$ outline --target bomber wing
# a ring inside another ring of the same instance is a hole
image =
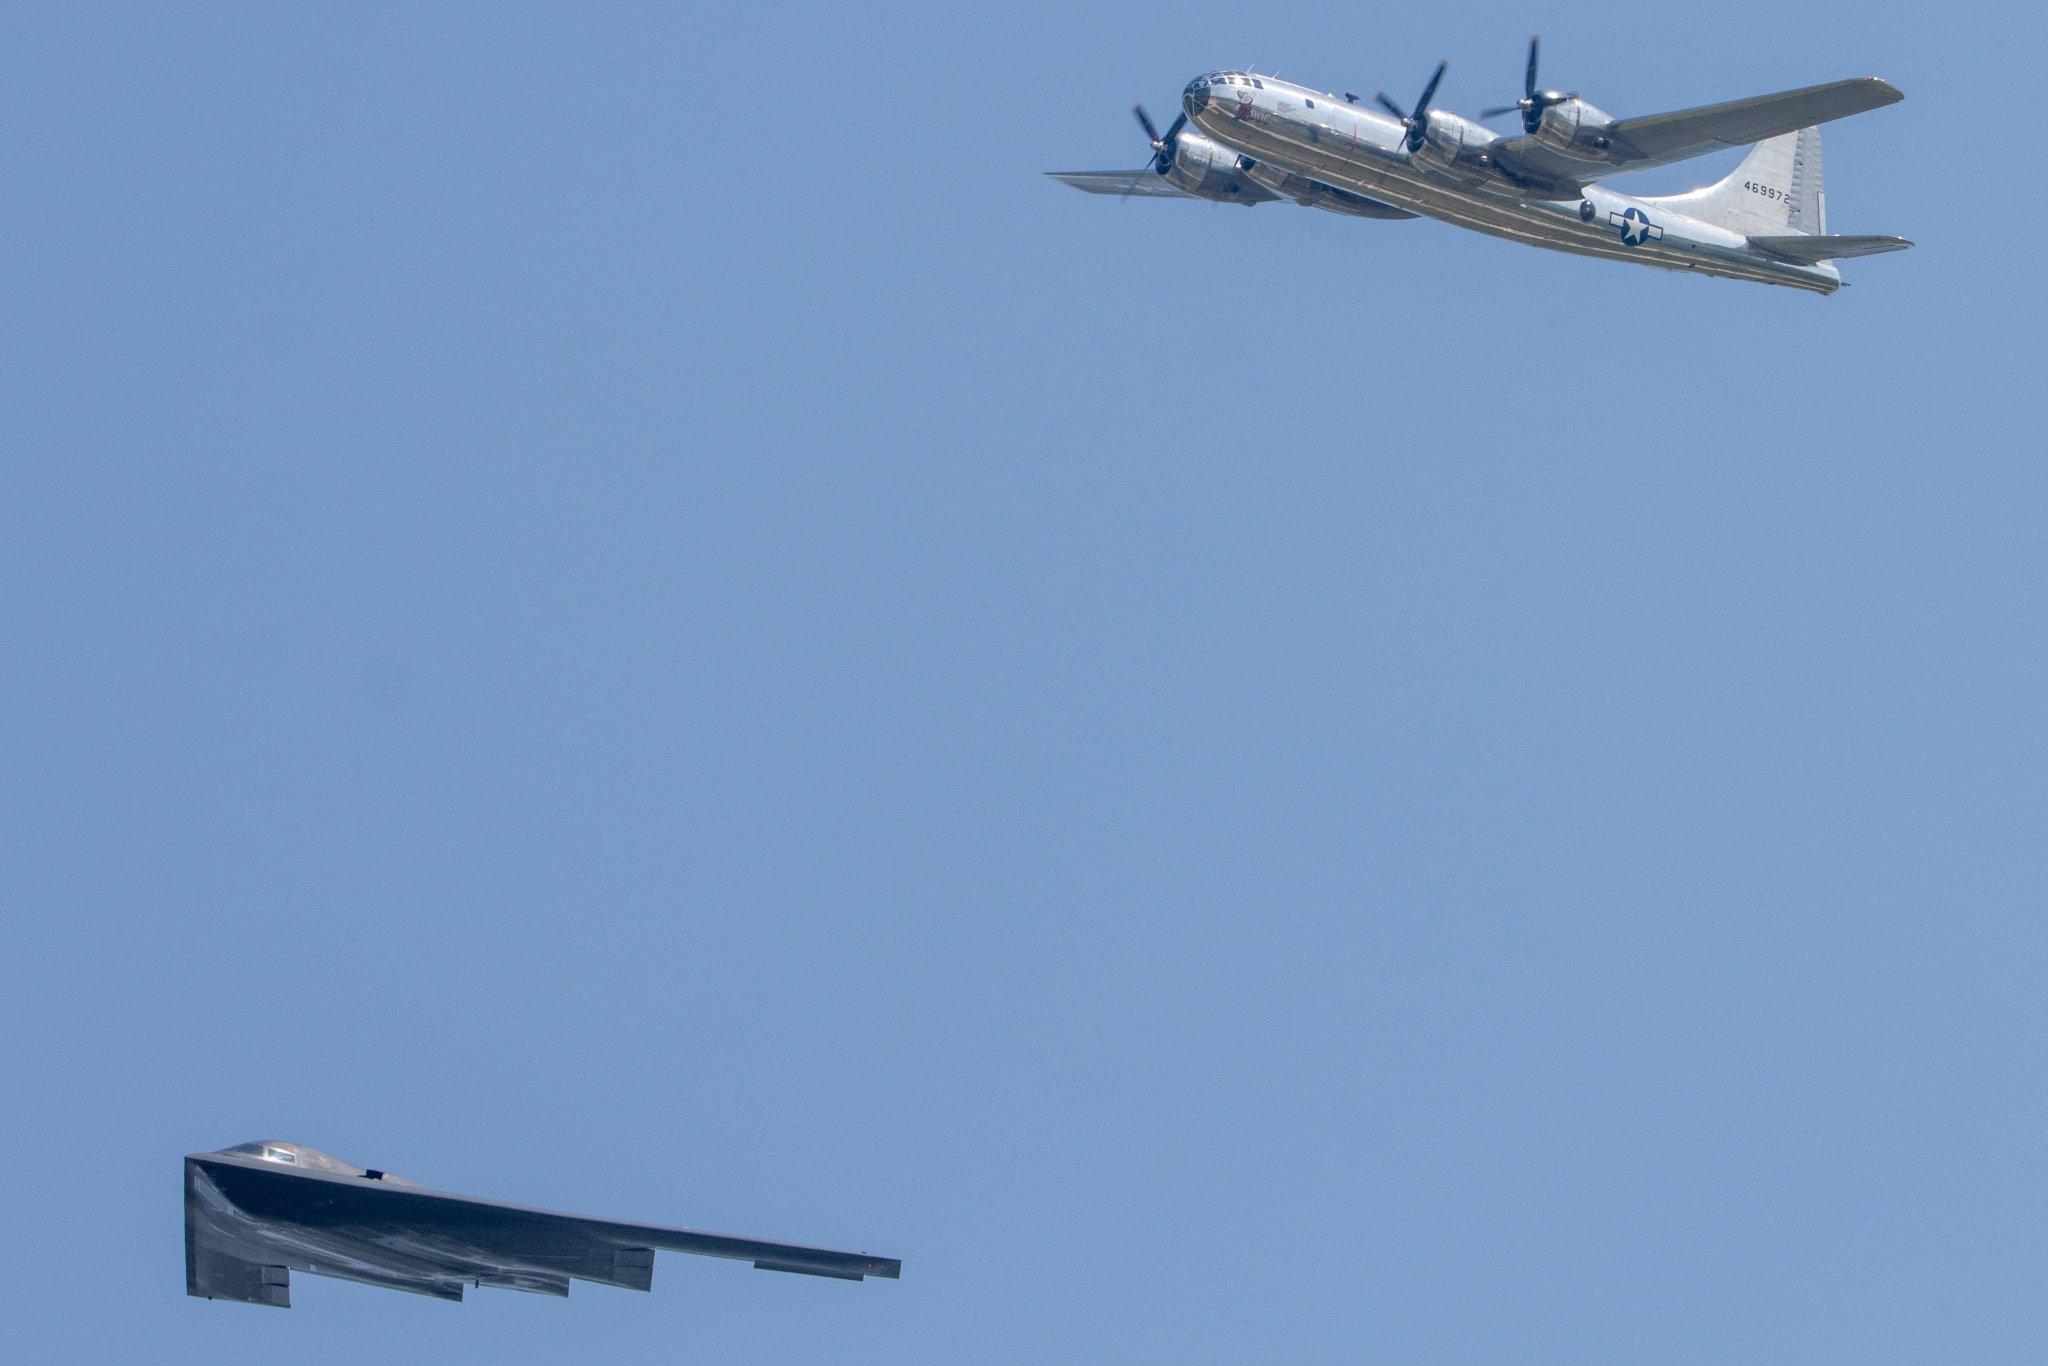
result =
[[[1088,193],[1120,196],[1179,198],[1195,198],[1172,185],[1148,167],[1129,171],[1099,172],[1047,172],[1049,177]]]
[[[466,1283],[562,1295],[572,1278],[641,1290],[650,1289],[654,1251],[665,1250],[749,1261],[763,1269],[849,1280],[900,1276],[900,1261],[857,1253],[672,1227],[585,1217],[433,1190],[327,1159],[329,1170],[286,1164],[231,1150],[186,1159],[187,1291],[194,1295],[289,1307],[289,1271],[298,1270],[458,1300]]]
[[[1101,172],[1046,172],[1049,177],[1089,193],[1125,197],[1149,197],[1201,199],[1176,188],[1150,167],[1127,171]],[[1242,183],[1235,201],[1246,204],[1272,201],[1278,197],[1254,184]]]
[[[1875,77],[1854,79],[1669,113],[1618,120],[1604,130],[1611,146],[1587,159],[1558,152],[1527,136],[1500,140],[1487,149],[1505,171],[1521,180],[1572,187],[1621,173],[1660,166],[1722,150],[1748,146],[1779,135],[1893,104],[1904,98],[1900,90]]]

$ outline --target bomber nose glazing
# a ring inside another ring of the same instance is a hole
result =
[[[1258,79],[1240,71],[1213,71],[1197,78],[1186,87],[1183,96],[1183,107],[1190,118],[1197,117],[1214,102],[1228,102],[1233,100],[1243,107],[1254,102],[1254,91],[1263,88]]]
[[[1198,116],[1206,107],[1209,101],[1210,76],[1197,77],[1183,91],[1183,108],[1189,119]]]

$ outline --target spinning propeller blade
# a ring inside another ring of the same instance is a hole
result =
[[[1151,143],[1157,144],[1161,139],[1158,130],[1144,109],[1141,103],[1133,103],[1133,113]]]
[[[1420,150],[1426,140],[1428,128],[1427,116],[1439,85],[1448,68],[1448,61],[1441,61],[1426,85],[1412,115],[1404,111],[1381,91],[1375,91],[1374,99],[1403,123],[1405,130],[1404,144],[1411,153]]]
[[[1440,61],[1439,65],[1426,86],[1418,102],[1415,117],[1419,119],[1425,116],[1433,100],[1440,83],[1447,70],[1448,65],[1447,61]]]
[[[1544,112],[1552,107],[1578,98],[1577,94],[1542,90],[1538,86],[1540,51],[1540,35],[1532,35],[1525,72],[1525,93],[1523,99],[1511,105],[1496,107],[1483,111],[1480,118],[1488,119],[1518,112],[1522,115],[1525,131],[1532,136],[1540,130]]]
[[[1171,164],[1176,139],[1188,120],[1185,111],[1176,117],[1162,137],[1141,103],[1133,105],[1134,115],[1147,136],[1154,153],[1153,169],[1163,175]]]

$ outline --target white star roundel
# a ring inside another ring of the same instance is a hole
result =
[[[1664,238],[1664,230],[1653,223],[1641,209],[1632,206],[1622,212],[1609,214],[1610,223],[1619,229],[1621,239],[1625,245],[1638,246]]]

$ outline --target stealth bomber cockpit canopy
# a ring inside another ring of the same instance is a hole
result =
[[[232,1146],[223,1152],[257,1157],[266,1161],[307,1170],[382,1181],[403,1186],[421,1188],[418,1183],[392,1173],[362,1168],[309,1146],[278,1140],[261,1140]]]

